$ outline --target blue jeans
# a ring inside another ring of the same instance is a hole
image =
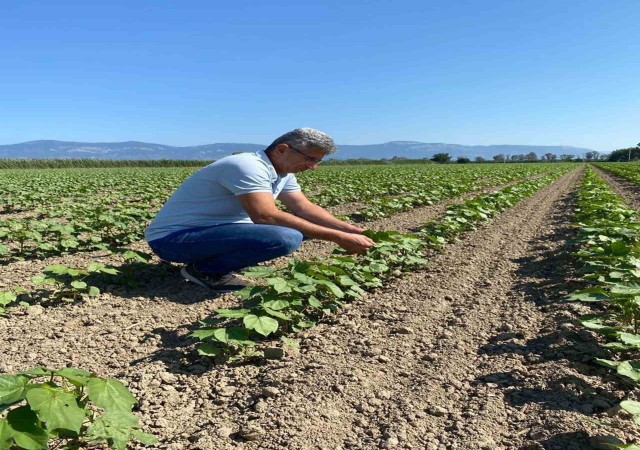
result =
[[[299,247],[303,239],[303,235],[297,230],[281,226],[261,224],[243,223],[241,224],[225,224],[208,227],[200,227],[177,231],[159,239],[149,242],[149,246],[161,259],[173,262],[184,263],[193,263],[196,270],[207,273],[216,274],[224,274],[292,253]]]

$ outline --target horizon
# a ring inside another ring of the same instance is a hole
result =
[[[267,146],[270,144],[251,142],[213,142],[201,144],[187,145],[173,145],[156,142],[151,142],[135,140],[115,141],[82,141],[68,140],[46,139],[33,140],[8,144],[0,144],[0,147],[5,146],[27,144],[39,142],[52,142],[67,143],[90,144],[114,144],[133,143],[140,144],[159,145],[179,148],[183,148],[223,144],[252,145],[262,145]],[[359,144],[350,144],[336,143],[336,146],[356,146],[381,145],[395,143],[425,144],[430,145],[444,145],[470,147],[494,147],[507,146],[530,147],[563,147],[586,150],[599,151],[594,149],[569,145],[551,144],[521,144],[509,143],[497,144],[469,145],[447,142],[428,142],[401,140],[393,140],[384,142]]]
[[[568,0],[560,5],[551,1],[506,3],[501,1],[452,3],[443,1],[341,2],[330,0],[304,5],[287,0],[276,3],[218,4],[197,0],[186,5],[173,1],[131,3],[118,0],[101,5],[71,0],[62,4],[9,0],[0,19],[0,43],[5,63],[0,76],[0,118],[5,125],[0,131],[0,142],[19,143],[41,140],[104,143],[129,141],[134,134],[142,142],[184,147],[209,142],[269,142],[290,129],[309,126],[325,131],[344,146],[397,140],[476,146],[501,145],[568,146],[606,152],[635,145],[640,114],[640,61],[637,57],[640,39],[636,32],[640,3],[630,0],[608,2]]]

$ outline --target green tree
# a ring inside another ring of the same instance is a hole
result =
[[[450,161],[451,160],[451,156],[447,153],[435,153],[431,159],[431,160],[437,163],[446,163]]]
[[[470,163],[470,159],[466,157],[458,157],[456,161],[459,164],[463,164]]]

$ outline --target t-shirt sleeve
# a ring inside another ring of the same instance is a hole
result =
[[[289,174],[285,182],[282,192],[294,192],[301,191],[301,188],[297,181],[296,177],[292,174]]]
[[[265,165],[260,162],[248,161],[234,161],[227,164],[223,170],[219,179],[220,184],[229,190],[236,196],[250,193],[263,192],[272,192],[269,170]]]

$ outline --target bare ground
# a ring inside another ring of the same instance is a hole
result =
[[[96,300],[54,308],[31,307],[22,315],[0,320],[0,371],[15,371],[41,364],[53,367],[71,365],[124,380],[141,401],[139,412],[145,428],[161,437],[160,449],[359,449],[380,448],[433,449],[587,449],[589,437],[603,431],[586,420],[599,417],[624,396],[624,390],[588,361],[599,352],[588,334],[574,327],[571,321],[583,306],[558,303],[570,289],[567,280],[572,191],[580,175],[576,170],[502,215],[494,222],[433,257],[425,270],[411,274],[347,307],[334,319],[303,334],[301,351],[260,365],[212,366],[193,357],[186,335],[191,325],[213,308],[234,301],[229,297],[211,298],[201,289],[175,282],[175,270],[158,265],[151,270],[149,283],[132,290],[112,286]],[[428,208],[407,215],[407,226],[415,226],[437,212]],[[396,216],[385,227],[398,229],[402,223]],[[13,263],[11,274],[20,270],[22,263]]]

